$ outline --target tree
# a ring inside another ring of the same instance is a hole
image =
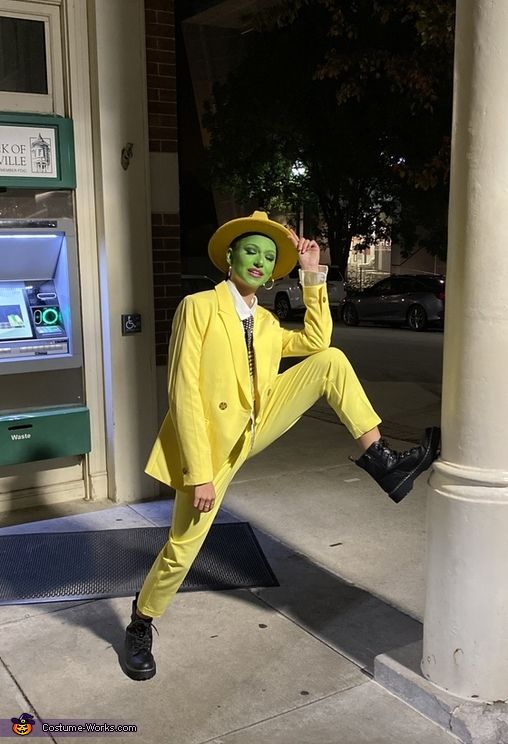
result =
[[[332,261],[345,270],[352,235],[383,235],[390,229],[399,233],[409,251],[418,234],[429,248],[440,246],[445,225],[450,131],[453,3],[403,0],[299,0],[284,3],[268,16],[259,17],[256,31],[248,35],[245,56],[228,80],[215,88],[213,101],[204,120],[211,133],[210,160],[214,181],[244,200],[251,197],[259,206],[281,206],[314,194],[326,220]],[[294,164],[302,164],[296,178]],[[445,209],[435,209],[444,201]]]

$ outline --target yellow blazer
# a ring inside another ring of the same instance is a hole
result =
[[[238,317],[231,294],[225,282],[221,282],[213,290],[201,292],[185,297],[178,307],[173,322],[169,351],[168,389],[169,395],[169,409],[154,445],[145,471],[155,478],[177,489],[213,481],[215,475],[228,458],[250,419],[253,403],[247,352],[242,325]],[[256,366],[256,396],[258,416],[271,392],[271,385],[278,372],[281,358],[287,356],[306,356],[328,348],[331,340],[332,324],[325,284],[304,287],[303,294],[306,310],[303,330],[288,330],[281,327],[277,317],[259,305],[256,310],[253,341]]]

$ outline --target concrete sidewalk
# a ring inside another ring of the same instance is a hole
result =
[[[356,447],[343,427],[326,419],[317,407],[274,445],[244,466],[229,490],[221,520],[250,520],[281,586],[277,588],[179,594],[165,616],[156,623],[160,635],[155,634],[156,678],[140,684],[125,678],[117,661],[131,604],[128,598],[0,607],[0,718],[7,719],[25,712],[48,719],[121,720],[138,725],[138,733],[114,737],[120,742],[187,744],[437,744],[458,741],[372,681],[374,657],[420,640],[422,629],[425,475],[405,501],[396,507],[348,457]],[[70,515],[42,523],[5,527],[0,532],[41,530],[113,529],[169,523],[171,502],[163,501],[107,507],[103,504],[62,505],[59,510]],[[55,743],[65,739],[54,733]],[[10,521],[23,520],[18,513]]]

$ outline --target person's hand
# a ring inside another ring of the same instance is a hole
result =
[[[206,483],[194,486],[194,499],[193,506],[202,512],[207,512],[211,511],[214,505],[216,495],[214,486],[212,482]]]
[[[318,244],[315,240],[311,240],[301,237],[299,237],[293,229],[289,228],[291,239],[297,250],[298,251],[299,263],[302,270],[315,271],[319,270],[320,249]]]

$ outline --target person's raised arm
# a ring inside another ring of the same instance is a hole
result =
[[[291,230],[293,242],[298,251],[303,298],[306,309],[304,320],[304,328],[300,331],[283,329],[282,356],[305,356],[329,348],[333,326],[328,301],[326,282],[326,275],[327,267],[319,265],[320,249],[316,241],[297,236],[295,232]]]

